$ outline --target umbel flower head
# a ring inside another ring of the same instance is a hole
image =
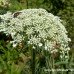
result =
[[[46,50],[47,50],[51,53],[58,52],[60,50],[61,52],[60,53],[66,52],[70,50],[69,46],[68,48],[68,43],[70,40],[67,36],[66,34],[67,32],[65,28],[62,23],[62,19],[61,21],[60,18],[57,16],[52,15],[54,14],[49,13],[44,9],[24,9],[24,10],[13,13],[9,12],[5,13],[7,14],[1,15],[0,16],[1,20],[0,25],[0,31],[2,31],[7,34],[11,34],[12,38],[13,38],[13,42],[19,43],[20,42],[23,40],[24,40],[25,37],[27,37],[27,43],[30,44],[34,45],[34,47],[37,46],[41,48],[41,47],[45,49]]]

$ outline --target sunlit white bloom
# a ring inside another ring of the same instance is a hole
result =
[[[40,47],[44,44],[41,43],[39,43],[39,47]]]
[[[37,47],[34,46],[31,48],[35,49]]]
[[[62,23],[62,21],[58,16],[54,16],[53,14],[47,12],[46,10],[42,9],[25,9],[21,11],[17,11],[20,12],[16,17],[14,17],[15,13],[12,14],[11,12],[7,12],[6,14],[2,15],[0,15],[0,21],[1,19],[0,26],[0,32],[2,31],[7,34],[11,34],[11,35],[13,39],[14,42],[15,40],[17,44],[18,43],[22,41],[23,39],[24,41],[24,37],[27,37],[26,42],[29,44],[27,45],[31,44],[35,46],[33,47],[37,46],[45,48],[44,49],[49,51],[49,53],[51,53],[58,52],[60,49],[61,53],[60,54],[64,55],[60,57],[64,57],[65,56],[65,52],[66,53],[71,49],[68,46],[68,42],[71,41],[70,38],[68,38],[66,29],[65,28]],[[14,45],[13,45],[14,47],[16,46]]]
[[[10,41],[10,42],[14,48],[15,47],[17,46],[17,42],[15,41]]]
[[[18,44],[13,44],[13,47],[16,47],[17,45]]]
[[[12,13],[11,12],[7,12],[7,14],[2,15],[4,16],[0,15],[0,17],[4,20],[9,20],[13,18]]]
[[[43,39],[47,38],[47,34],[48,36],[47,31],[46,33],[43,29],[42,31],[39,31],[39,37],[42,37]]]
[[[69,57],[70,56],[65,56],[65,59],[68,59]]]
[[[71,41],[70,37],[69,39],[68,37],[68,41]]]
[[[68,46],[67,50],[71,50],[70,49]]]
[[[51,53],[55,53],[59,51],[56,49],[55,49],[51,51]]]
[[[31,28],[27,28],[26,33],[29,37],[31,34],[33,34],[33,29]]]
[[[48,47],[47,46],[43,47],[46,49],[44,50],[48,50]]]
[[[38,45],[40,42],[40,38],[37,38],[34,36],[35,37],[31,36],[30,40],[29,40],[31,44],[33,44]]]
[[[12,38],[14,38],[15,32],[12,32],[11,34]]]
[[[60,56],[61,60],[63,57],[61,54]]]

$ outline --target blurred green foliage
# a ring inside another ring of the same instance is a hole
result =
[[[22,52],[18,51],[18,48],[14,48],[11,46],[13,45],[8,42],[3,41],[5,40],[0,40],[0,74],[21,74],[22,70],[24,66],[23,67],[24,63],[23,60],[24,56],[23,58],[24,54]]]

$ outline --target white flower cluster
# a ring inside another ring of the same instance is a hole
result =
[[[11,34],[14,41],[18,42],[22,42],[20,41],[24,40],[25,36],[29,37],[28,38],[28,44],[32,44],[40,47],[44,47],[44,49],[50,51],[50,53],[59,52],[57,51],[61,50],[60,54],[61,53],[65,52],[71,49],[68,46],[68,41],[70,41],[70,40],[67,36],[66,34],[67,32],[65,28],[62,24],[62,22],[59,17],[55,16],[52,14],[47,12],[46,10],[42,9],[24,9],[26,10],[19,11],[15,13],[11,14],[13,13],[9,12],[3,15],[0,15],[1,20],[0,25],[0,31],[4,31],[7,34]]]

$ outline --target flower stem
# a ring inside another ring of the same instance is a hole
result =
[[[35,49],[32,49],[32,68],[31,71],[32,69],[32,74],[35,74]]]

